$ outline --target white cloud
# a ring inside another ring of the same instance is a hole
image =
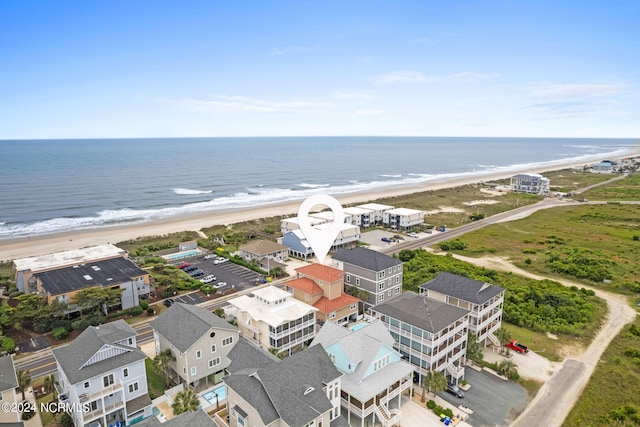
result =
[[[614,84],[568,84],[564,85],[543,85],[535,89],[533,96],[538,97],[565,98],[577,98],[603,96],[621,92],[624,88],[624,85]]]
[[[282,101],[276,102],[272,101],[260,100],[239,96],[214,96],[215,99],[207,100],[189,98],[185,98],[174,100],[157,100],[160,102],[174,104],[179,106],[184,109],[202,112],[244,112],[267,113],[290,112],[321,112],[322,109],[332,107],[332,103],[301,101]]]
[[[471,72],[463,72],[446,75],[428,75],[418,71],[408,70],[400,70],[388,73],[372,76],[371,79],[375,84],[411,83],[431,83],[449,81],[466,82],[482,80],[484,79],[497,77],[497,74],[483,74]]]

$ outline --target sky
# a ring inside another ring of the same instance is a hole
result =
[[[0,139],[55,139],[78,138],[260,136],[449,136],[638,138],[640,134],[640,56],[636,47],[640,40],[640,1],[456,0],[445,1],[363,0],[284,1],[112,0],[107,1],[3,0],[0,4]]]

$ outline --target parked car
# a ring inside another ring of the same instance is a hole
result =
[[[205,261],[206,260],[213,259],[217,258],[217,255],[213,254],[208,254],[204,256]]]
[[[188,274],[192,277],[197,277],[205,274],[203,270],[199,269],[195,269],[195,270],[189,272]]]
[[[459,398],[464,398],[464,392],[456,385],[452,384],[448,384],[446,391],[451,394]]]
[[[191,264],[188,262],[182,262],[181,264],[177,265],[177,268],[182,269],[189,267],[190,267]]]
[[[227,258],[219,257],[214,260],[214,264],[220,264],[228,261],[228,259]]]
[[[171,298],[170,298],[163,300],[163,306],[164,304],[167,308],[172,306],[175,302],[175,300]]]
[[[217,283],[213,286],[213,287],[217,289],[217,288],[221,288],[226,286],[228,285],[227,282],[221,281]]]
[[[188,273],[197,269],[197,267],[192,265],[190,265],[188,266],[184,268],[183,267],[183,271],[187,272]]]
[[[408,236],[414,238],[418,238],[419,236],[418,234],[414,232],[410,232],[409,234],[408,232]]]
[[[380,239],[383,240],[381,241],[388,243],[392,243],[392,239],[390,238],[384,237]]]
[[[216,276],[212,275],[208,275],[201,279],[200,280],[201,283],[207,284],[212,282],[216,280],[217,279]]]

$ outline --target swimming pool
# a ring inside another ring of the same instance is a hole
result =
[[[365,327],[369,324],[367,323],[359,323],[354,325],[349,328],[350,331],[356,331]]]
[[[190,250],[192,251],[188,251],[171,254],[166,255],[163,257],[171,261],[189,257],[198,256],[201,252],[198,250]]]
[[[223,385],[222,386],[202,394],[202,397],[206,400],[212,405],[216,405],[216,393],[217,395],[218,402],[219,402],[225,399],[226,399],[226,387],[227,386]]]

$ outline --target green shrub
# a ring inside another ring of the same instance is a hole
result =
[[[147,314],[152,315],[153,315],[155,311],[154,308],[150,307],[148,307],[146,311],[147,311]]]
[[[2,336],[0,336],[0,349],[2,352],[11,353],[15,351],[16,345],[14,339],[8,337]]]
[[[54,329],[53,328],[52,335],[55,340],[62,340],[66,339],[69,335],[69,332],[63,327],[59,327]]]
[[[147,310],[149,306],[149,304],[148,302],[143,300],[142,302],[141,300],[139,305],[143,310]]]
[[[426,403],[426,407],[431,410],[433,411],[433,410],[437,405],[435,401],[434,400],[430,400]]]
[[[20,295],[22,295],[22,292],[15,290],[17,291],[10,292],[9,294],[9,298],[13,299]]]
[[[138,306],[134,306],[136,307],[131,308],[129,312],[131,316],[137,316],[141,315],[144,311],[142,307]]]
[[[30,405],[22,414],[21,419],[26,421],[34,417],[36,413],[31,407]]]

